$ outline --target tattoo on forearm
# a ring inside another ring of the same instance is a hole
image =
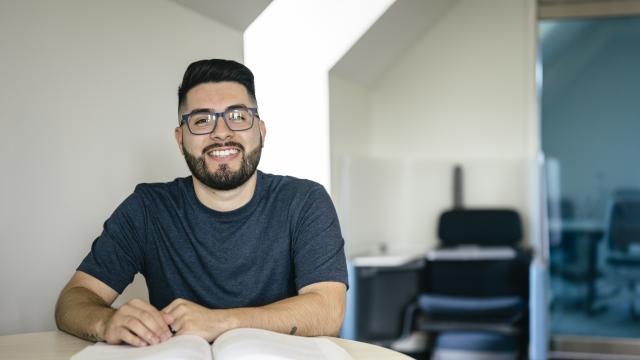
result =
[[[99,339],[97,335],[92,334],[88,333],[79,333],[80,337],[86,340],[94,342],[98,342],[102,340],[100,339]]]
[[[295,335],[296,331],[297,331],[297,327],[295,326],[293,326],[289,334],[291,335]]]

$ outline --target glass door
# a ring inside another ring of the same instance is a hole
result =
[[[550,236],[550,330],[553,342],[569,339],[582,339],[592,344],[614,338],[633,343],[640,338],[640,17],[617,17],[582,20],[545,20],[539,22],[542,71],[541,131],[542,149],[547,159],[546,166]],[[636,352],[631,346],[623,351]]]

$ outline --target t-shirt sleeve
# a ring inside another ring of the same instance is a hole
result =
[[[322,186],[318,185],[312,188],[303,202],[295,228],[293,240],[293,257],[295,273],[295,284],[298,291],[303,287],[317,282],[328,281],[341,282],[348,286],[344,241],[342,237],[338,219],[334,206],[326,190]]]
[[[93,241],[90,251],[81,263],[77,269],[95,277],[106,284],[118,293],[122,293],[126,286],[132,282],[135,274],[142,271],[143,262],[143,244],[145,233],[145,214],[140,194],[134,192],[119,206],[104,224],[102,234]]]

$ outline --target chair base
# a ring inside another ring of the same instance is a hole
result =
[[[459,331],[451,331],[440,333],[433,344],[434,348],[432,358],[440,360],[452,360],[456,359],[475,360],[496,360],[516,360],[518,357],[518,340],[516,336],[500,334],[491,332]]]
[[[516,360],[518,357],[517,353],[513,353],[493,352],[471,351],[467,351],[448,349],[436,349],[433,354],[432,357],[433,360]]]

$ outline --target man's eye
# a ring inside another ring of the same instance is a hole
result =
[[[191,120],[192,125],[199,126],[204,126],[208,124],[209,122],[209,117],[205,116],[200,116],[192,118],[192,122]]]
[[[228,117],[229,120],[238,122],[245,121],[247,118],[246,114],[244,112],[240,111],[233,111],[235,112],[231,112]]]

